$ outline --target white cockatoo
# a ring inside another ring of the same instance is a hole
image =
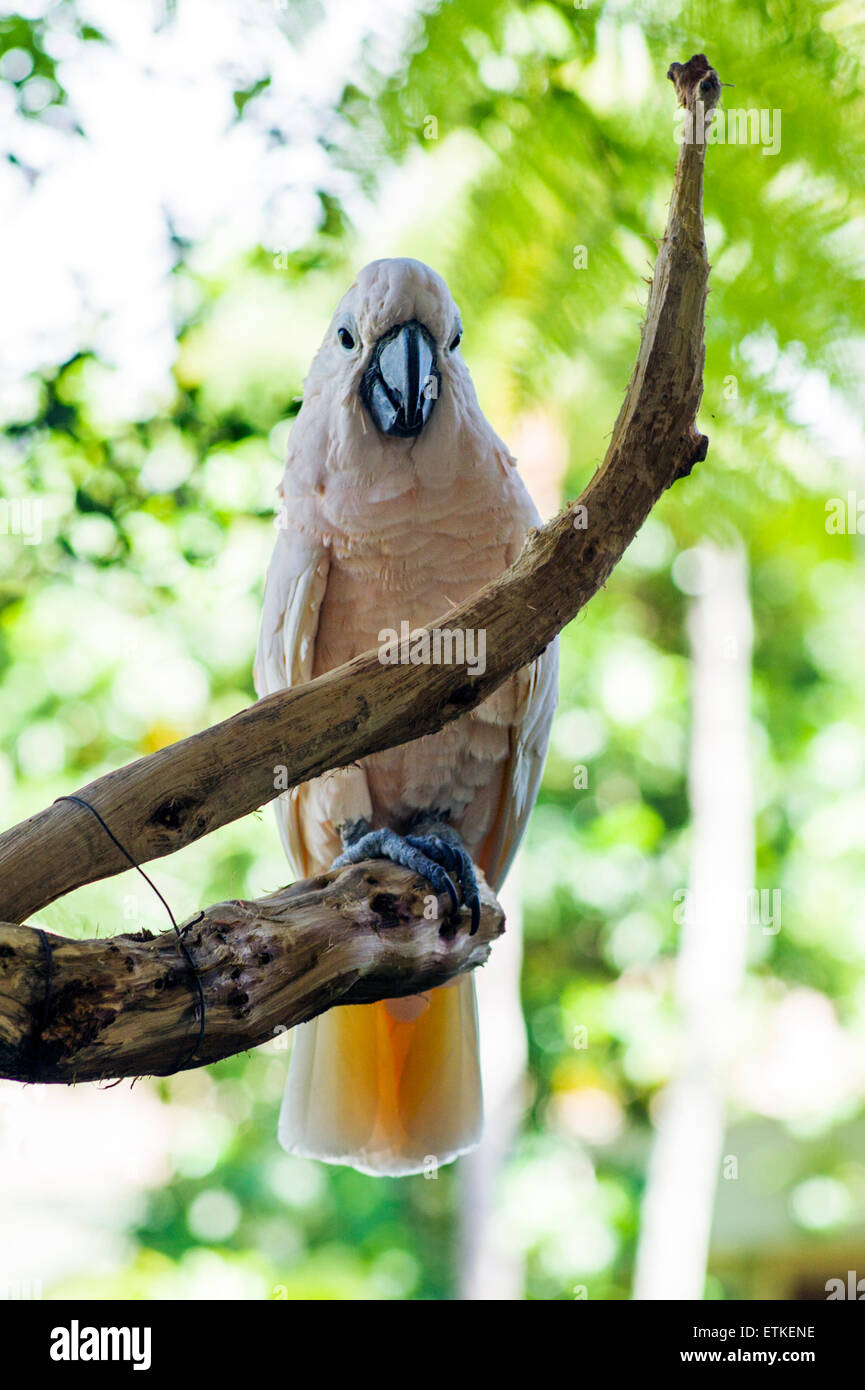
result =
[[[463,326],[444,279],[413,259],[382,259],[367,265],[341,300],[306,379],[302,406],[292,429],[280,495],[278,538],[267,576],[255,678],[259,696],[303,683],[382,643],[382,632],[424,626],[473,594],[513,563],[538,516],[508,451],[482,414],[460,347]],[[440,892],[457,881],[476,921],[477,897],[471,859],[481,866],[493,888],[501,886],[536,798],[556,699],[557,651],[555,643],[476,708],[440,731],[316,778],[280,797],[275,806],[286,853],[297,877],[316,875],[339,863],[384,855],[419,872]],[[477,1144],[483,1124],[474,979],[466,975],[422,996],[333,1009],[296,1030],[278,1133],[286,1150],[376,1174],[408,1174],[451,1161]]]

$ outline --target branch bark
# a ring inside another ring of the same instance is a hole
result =
[[[469,910],[451,915],[447,896],[435,899],[426,881],[389,862],[376,859],[290,886],[255,902],[229,901],[212,906],[180,930],[203,987],[206,1024],[199,1048],[198,987],[172,930],[153,937],[145,932],[99,940],[72,940],[13,924],[0,924],[0,1077],[27,1082],[68,1083],[174,1072],[201,1066],[265,1042],[337,1004],[359,1004],[421,992],[443,984],[486,961],[492,941],[505,929],[502,910],[480,874],[481,920],[475,936],[469,935]]]
[[[532,661],[602,586],[663,491],[705,457],[708,443],[694,425],[702,390],[704,314],[709,267],[703,238],[702,191],[705,141],[696,139],[681,144],[666,232],[652,281],[639,354],[604,461],[578,501],[528,538],[519,559],[499,579],[437,621],[438,626],[486,631],[487,670],[474,677],[461,665],[387,667],[373,651],[298,688],[271,695],[226,721],[93,781],[79,792],[100,814],[139,864],[168,854],[277,797],[274,769],[282,767],[291,786],[383,749],[433,733],[478,704],[521,667]],[[76,887],[127,869],[127,860],[85,808],[61,800],[0,836],[0,917],[16,923]],[[669,69],[682,103],[692,110],[698,100],[711,109],[720,94],[720,81],[702,54]]]
[[[175,1071],[242,1051],[333,1006],[419,993],[481,963],[504,925],[501,910],[485,884],[480,931],[472,938],[439,901],[437,921],[423,918],[429,886],[386,861],[375,861],[294,885],[256,903],[219,903],[182,930],[206,996],[206,1029],[198,1049],[197,985],[173,933],[75,942],[14,924],[80,885],[123,871],[130,862],[86,808],[64,799],[0,835],[0,953],[0,1075],[20,1080],[67,1082]],[[708,442],[694,424],[701,395],[708,265],[703,237],[702,182],[705,153],[704,126],[697,121],[679,153],[666,233],[660,246],[636,363],[604,462],[577,501],[529,537],[517,562],[496,581],[431,625],[486,630],[487,670],[474,677],[461,665],[386,667],[373,651],[303,686],[268,697],[232,718],[92,782],[76,793],[94,808],[138,864],[166,855],[275,798],[281,790],[386,748],[433,733],[481,702],[518,669],[532,661],[601,587],[664,490],[706,456]],[[702,54],[669,69],[681,102],[692,112],[700,101],[708,113],[720,96],[720,81]]]

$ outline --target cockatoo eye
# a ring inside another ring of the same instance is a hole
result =
[[[449,351],[455,351],[460,345],[462,337],[462,331],[458,331],[452,340],[449,345]]]
[[[338,340],[343,348],[348,351],[354,349],[355,345],[355,339],[346,327],[340,327],[337,334]]]

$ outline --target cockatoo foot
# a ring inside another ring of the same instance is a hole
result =
[[[478,929],[480,921],[480,901],[478,885],[472,860],[456,830],[441,821],[431,821],[418,824],[416,832],[405,836],[406,842],[441,863],[455,876],[460,888],[463,903],[470,909],[471,917],[470,934],[474,935]]]
[[[343,831],[344,851],[333,862],[333,869],[369,858],[384,857],[427,879],[437,893],[447,892],[456,912],[460,900],[454,879],[458,883],[464,904],[469,907],[471,915],[470,935],[476,934],[480,920],[480,902],[478,886],[472,862],[457,832],[451,827],[439,821],[426,821],[415,828],[423,833],[401,835],[387,828],[375,830],[370,829],[367,822],[360,821]]]

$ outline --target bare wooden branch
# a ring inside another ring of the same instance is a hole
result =
[[[487,697],[515,671],[533,660],[601,587],[665,489],[706,455],[707,442],[694,425],[702,390],[704,315],[709,268],[703,239],[702,186],[705,142],[698,122],[698,138],[681,144],[668,220],[651,287],[639,354],[604,462],[578,501],[530,536],[519,558],[499,579],[437,621],[438,626],[486,630],[487,665],[484,674],[472,675],[461,665],[388,667],[372,652],[299,688],[274,694],[228,720],[92,782],[78,793],[95,807],[139,864],[166,855],[275,798],[275,768],[284,767],[290,786],[370,754],[439,730]],[[85,808],[61,800],[0,836],[0,917],[16,923],[77,886],[125,870],[128,862]],[[709,111],[720,92],[720,81],[701,54],[669,70],[682,102],[692,110],[699,99]]]
[[[214,904],[181,931],[202,983],[206,1008],[204,1038],[192,1057],[199,1034],[196,981],[179,949],[176,933],[121,935],[107,939],[72,940],[18,925],[0,924],[0,1076],[20,1081],[64,1083],[170,1072],[203,1065],[262,1043],[336,1005],[357,1004],[423,992],[483,963],[504,927],[503,911],[479,872],[481,917],[477,934],[470,936],[467,908],[451,916],[447,897],[435,898],[426,881],[387,861],[376,859],[290,886],[258,901]]]

